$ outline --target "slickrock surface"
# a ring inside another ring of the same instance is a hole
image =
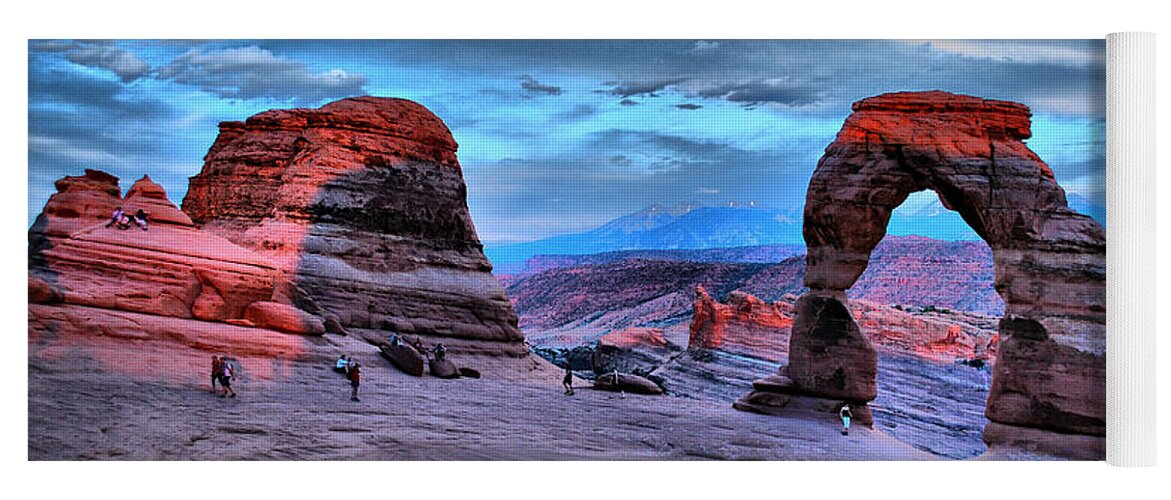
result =
[[[185,352],[158,338],[132,340],[80,333],[68,328],[30,332],[29,389],[29,459],[176,460],[346,460],[614,459],[631,460],[768,459],[813,460],[915,460],[935,458],[879,432],[861,428],[842,438],[833,419],[821,421],[770,417],[735,411],[725,402],[605,392],[579,387],[575,396],[562,396],[559,373],[521,380],[415,378],[397,371],[372,346],[352,336],[307,337],[191,320],[167,319],[177,342],[225,350],[252,336],[260,349],[272,343],[266,336],[287,340],[289,357],[269,358],[268,351],[225,351],[237,359],[241,377],[232,385],[240,397],[222,399],[210,395],[210,355],[200,349]],[[348,381],[330,369],[339,352],[351,354],[364,366],[359,403],[350,401]],[[121,322],[157,321],[157,317],[115,312]],[[106,310],[68,311],[66,322],[88,314],[106,315]],[[33,305],[32,313],[52,315],[62,307]],[[216,325],[216,331],[199,331],[201,325]],[[133,341],[133,353],[124,348]]]

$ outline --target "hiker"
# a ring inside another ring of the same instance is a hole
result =
[[[442,343],[438,343],[433,350],[435,357],[436,361],[442,361],[445,359],[446,349]]]
[[[573,374],[571,364],[567,362],[565,366],[565,374],[563,380],[563,385],[565,388],[565,395],[573,395],[574,392],[572,384],[573,380]]]
[[[420,338],[416,338],[412,345],[415,349],[415,350],[421,354],[426,355],[427,352]]]
[[[224,389],[224,393],[220,395],[221,398],[226,397],[230,392],[230,397],[235,398],[236,394],[231,387],[231,381],[234,377],[232,366],[225,357],[221,362],[220,384]]]
[[[848,435],[849,431],[850,424],[850,420],[852,416],[849,403],[844,403],[842,407],[839,411],[839,415],[842,419],[843,427],[841,433],[843,436]]]
[[[621,388],[620,381],[619,372],[617,368],[615,368],[613,373],[614,387],[619,389],[620,397],[624,399],[625,397],[625,391]]]
[[[359,402],[358,393],[361,375],[360,364],[354,362],[350,367],[348,375],[352,389],[351,396],[351,401]]]
[[[110,222],[104,227],[108,228],[116,224],[120,224],[124,216],[123,210],[121,206],[118,206],[113,213]]]
[[[397,333],[392,333],[389,341],[389,345],[394,346],[399,346],[400,344],[400,339]]]
[[[347,355],[342,354],[339,358],[335,364],[334,371],[339,373],[348,374],[350,364],[350,360]]]
[[[147,215],[144,210],[140,208],[133,217],[137,224],[142,230],[147,231]]]
[[[217,380],[222,370],[222,366],[223,360],[217,355],[212,355],[211,384],[213,394],[218,393],[216,385]]]

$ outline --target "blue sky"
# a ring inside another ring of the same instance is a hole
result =
[[[883,92],[937,89],[1021,102],[1033,108],[1033,138],[1027,142],[1053,169],[1063,187],[1099,205],[1105,205],[1104,41],[739,41],[735,40],[583,41],[78,41],[36,40],[29,42],[29,223],[42,208],[57,178],[97,167],[121,177],[123,190],[145,173],[164,186],[176,204],[182,201],[189,177],[197,173],[221,121],[241,119],[271,108],[312,107],[356,94],[412,98],[435,112],[453,130],[468,187],[469,205],[482,240],[489,244],[523,241],[587,229],[652,204],[753,202],[800,211],[809,175],[856,100]],[[931,203],[931,198],[915,197],[913,204]]]

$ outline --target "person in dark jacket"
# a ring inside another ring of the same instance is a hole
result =
[[[573,395],[574,392],[572,384],[573,380],[573,374],[572,370],[571,365],[567,362],[565,366],[565,372],[563,380],[563,385],[565,388],[565,395]]]

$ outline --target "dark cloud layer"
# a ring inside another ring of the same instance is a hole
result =
[[[118,47],[109,42],[57,41],[56,40],[30,41],[30,50],[36,52],[62,52],[66,60],[83,66],[108,70],[115,74],[123,83],[130,83],[150,73],[151,67],[132,52]]]
[[[820,92],[812,85],[784,82],[754,81],[742,83],[723,83],[697,90],[692,95],[704,98],[716,98],[747,105],[756,105],[764,103],[773,103],[791,106],[802,106],[817,103],[820,98]]]
[[[251,99],[264,98],[281,101],[292,101],[300,105],[311,105],[326,99],[335,99],[363,94],[367,80],[365,76],[338,69],[314,73],[305,63],[275,55],[270,51],[254,46],[243,47],[212,50],[196,48],[186,52],[158,70],[158,78],[192,86],[221,97],[236,99]]]
[[[811,170],[805,164],[816,160],[807,153],[808,144],[788,144],[774,150],[751,151],[720,141],[701,140],[662,133],[610,129],[591,134],[579,148],[540,158],[512,158],[489,164],[465,163],[471,209],[479,221],[511,221],[509,231],[520,239],[533,238],[546,233],[572,231],[641,209],[653,202],[671,205],[683,203],[712,204],[729,200],[754,201],[773,207],[799,208]]]
[[[562,88],[555,86],[542,84],[529,75],[521,76],[522,81],[520,86],[525,90],[531,93],[538,93],[556,96],[562,94]]]
[[[625,98],[640,96],[656,97],[658,93],[671,86],[684,82],[688,78],[672,78],[668,79],[645,81],[623,82],[605,82],[613,87],[603,92],[615,96]]]

